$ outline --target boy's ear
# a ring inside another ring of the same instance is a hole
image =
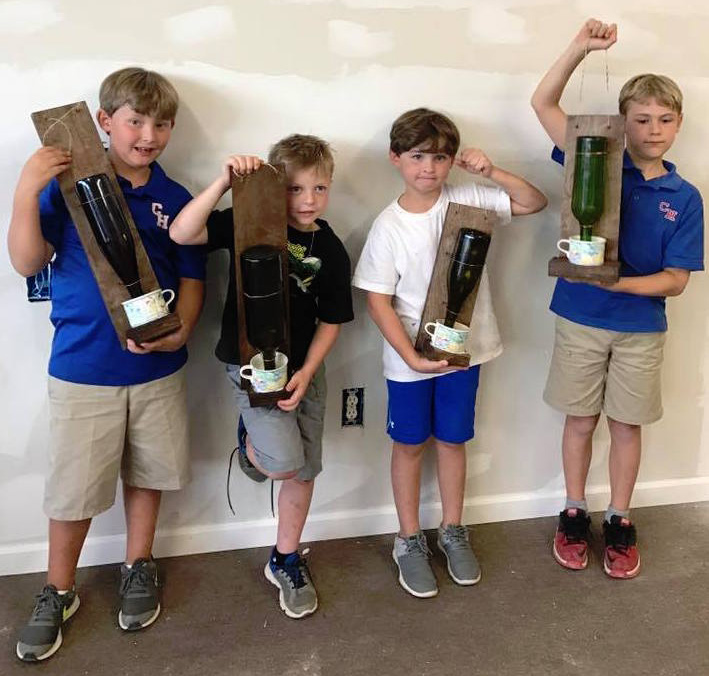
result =
[[[681,128],[681,127],[683,120],[683,114],[681,113],[679,113],[678,118],[677,130],[678,132]]]
[[[395,153],[394,151],[390,150],[389,153],[389,159],[392,164],[397,167],[400,165],[400,154]]]
[[[103,109],[99,108],[96,114],[96,118],[101,129],[106,133],[110,135],[111,123],[111,116]]]

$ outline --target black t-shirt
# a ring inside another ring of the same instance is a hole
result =
[[[290,366],[295,370],[302,366],[316,329],[318,320],[332,324],[339,324],[351,321],[354,317],[352,305],[350,260],[342,243],[325,220],[318,219],[316,222],[320,229],[312,232],[302,232],[288,225],[288,236],[290,324]],[[227,249],[230,257],[229,280],[222,319],[221,335],[215,350],[216,357],[226,363],[239,364],[237,304],[234,257],[233,215],[231,208],[212,212],[207,222],[208,250]]]

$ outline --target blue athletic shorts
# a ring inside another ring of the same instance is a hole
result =
[[[480,366],[476,365],[463,371],[457,371],[424,380],[405,382],[387,380],[388,394],[388,407],[387,432],[394,441],[407,444],[419,444],[424,442],[431,436],[448,443],[464,443],[474,437],[475,402],[479,379]]]

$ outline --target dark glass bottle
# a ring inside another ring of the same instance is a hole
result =
[[[448,300],[444,324],[449,327],[453,327],[463,304],[477,284],[480,278],[490,242],[490,235],[471,228],[464,228],[459,231],[453,256],[450,264],[448,278]]]
[[[245,250],[241,255],[241,264],[242,286],[244,293],[246,330],[249,342],[263,354],[265,371],[276,369],[275,352],[285,341],[285,323],[283,297],[283,282],[280,250],[274,247],[265,245],[258,245]]]
[[[581,226],[581,240],[590,241],[592,236],[592,227],[601,217],[604,207],[605,177],[605,169],[607,154],[607,138],[602,136],[578,136],[576,144],[575,167],[571,206],[572,212]]]
[[[130,228],[115,194],[112,183],[106,174],[97,174],[82,179],[76,182],[75,187],[81,204],[97,242],[107,260],[126,287],[133,299],[144,294],[141,286],[134,243]]]

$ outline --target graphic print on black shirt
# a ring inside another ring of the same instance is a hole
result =
[[[310,285],[320,269],[322,265],[321,259],[311,255],[315,239],[315,232],[313,230],[311,244],[309,249],[305,246],[301,244],[294,244],[289,241],[287,245],[288,255],[289,276],[303,292],[307,293]]]

